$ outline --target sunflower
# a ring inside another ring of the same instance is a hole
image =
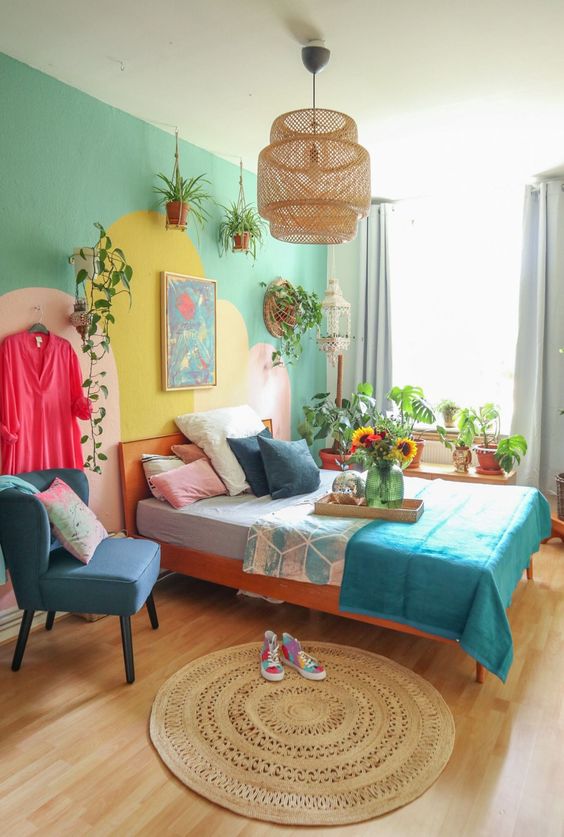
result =
[[[374,434],[374,428],[368,426],[357,428],[354,432],[352,438],[352,445],[356,447],[361,446],[365,446],[368,440],[368,437]]]
[[[417,451],[417,446],[415,442],[411,439],[407,438],[399,438],[396,444],[396,448],[400,453],[403,460],[406,461],[412,459],[416,455]]]

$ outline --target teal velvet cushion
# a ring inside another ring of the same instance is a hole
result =
[[[259,498],[270,493],[269,486],[261,453],[258,440],[259,436],[265,438],[272,438],[270,431],[266,427],[261,433],[255,436],[240,438],[227,438],[228,443],[244,472],[253,494]]]
[[[294,442],[289,442],[266,438],[261,435],[257,437],[271,495],[274,500],[309,493],[318,488],[320,484],[320,475],[319,470],[309,451],[306,441],[302,439]]]

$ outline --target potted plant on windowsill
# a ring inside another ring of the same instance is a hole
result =
[[[249,204],[240,205],[234,202],[228,207],[222,207],[225,214],[218,231],[221,255],[230,249],[234,252],[249,253],[255,261],[258,247],[262,245],[264,232],[264,223],[253,206]]]
[[[350,399],[342,399],[341,406],[337,405],[329,393],[320,393],[313,396],[311,404],[303,406],[304,419],[298,426],[298,431],[311,447],[316,440],[324,440],[329,437],[333,437],[334,443],[332,448],[322,448],[319,453],[323,469],[332,470],[345,470],[350,462],[352,440],[355,429],[373,421],[375,413],[375,401],[372,396],[373,388],[369,383],[358,384],[356,392],[352,394]]]
[[[411,469],[419,467],[424,447],[424,440],[415,432],[415,424],[435,424],[436,416],[432,407],[425,398],[423,390],[419,387],[408,385],[401,388],[396,386],[392,388],[386,397],[396,405],[399,415],[399,424],[405,429],[405,433],[417,443],[417,452],[407,468]]]
[[[527,451],[527,442],[522,435],[517,434],[500,439],[500,414],[498,409],[493,403],[489,402],[478,408],[464,408],[459,412],[458,423],[459,434],[458,440],[469,448],[477,437],[481,441],[473,447],[479,462],[476,472],[487,475],[501,474],[503,470],[508,473],[518,464]],[[437,431],[445,445],[452,448],[454,444],[446,438],[446,431],[442,428],[437,427]]]
[[[455,426],[455,418],[459,408],[457,404],[453,401],[448,399],[444,399],[437,404],[436,411],[442,415],[445,428],[451,428]]]

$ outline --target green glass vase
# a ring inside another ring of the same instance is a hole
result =
[[[365,489],[366,504],[370,507],[383,508],[397,508],[401,507],[404,495],[404,477],[401,468],[395,463],[388,461],[382,461],[372,465],[368,470]]]

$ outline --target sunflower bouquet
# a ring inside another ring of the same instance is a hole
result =
[[[364,469],[383,463],[397,464],[403,469],[407,467],[417,452],[417,446],[414,440],[401,432],[403,428],[397,427],[393,421],[387,420],[385,426],[367,426],[356,428],[352,436],[351,459],[361,464]]]

